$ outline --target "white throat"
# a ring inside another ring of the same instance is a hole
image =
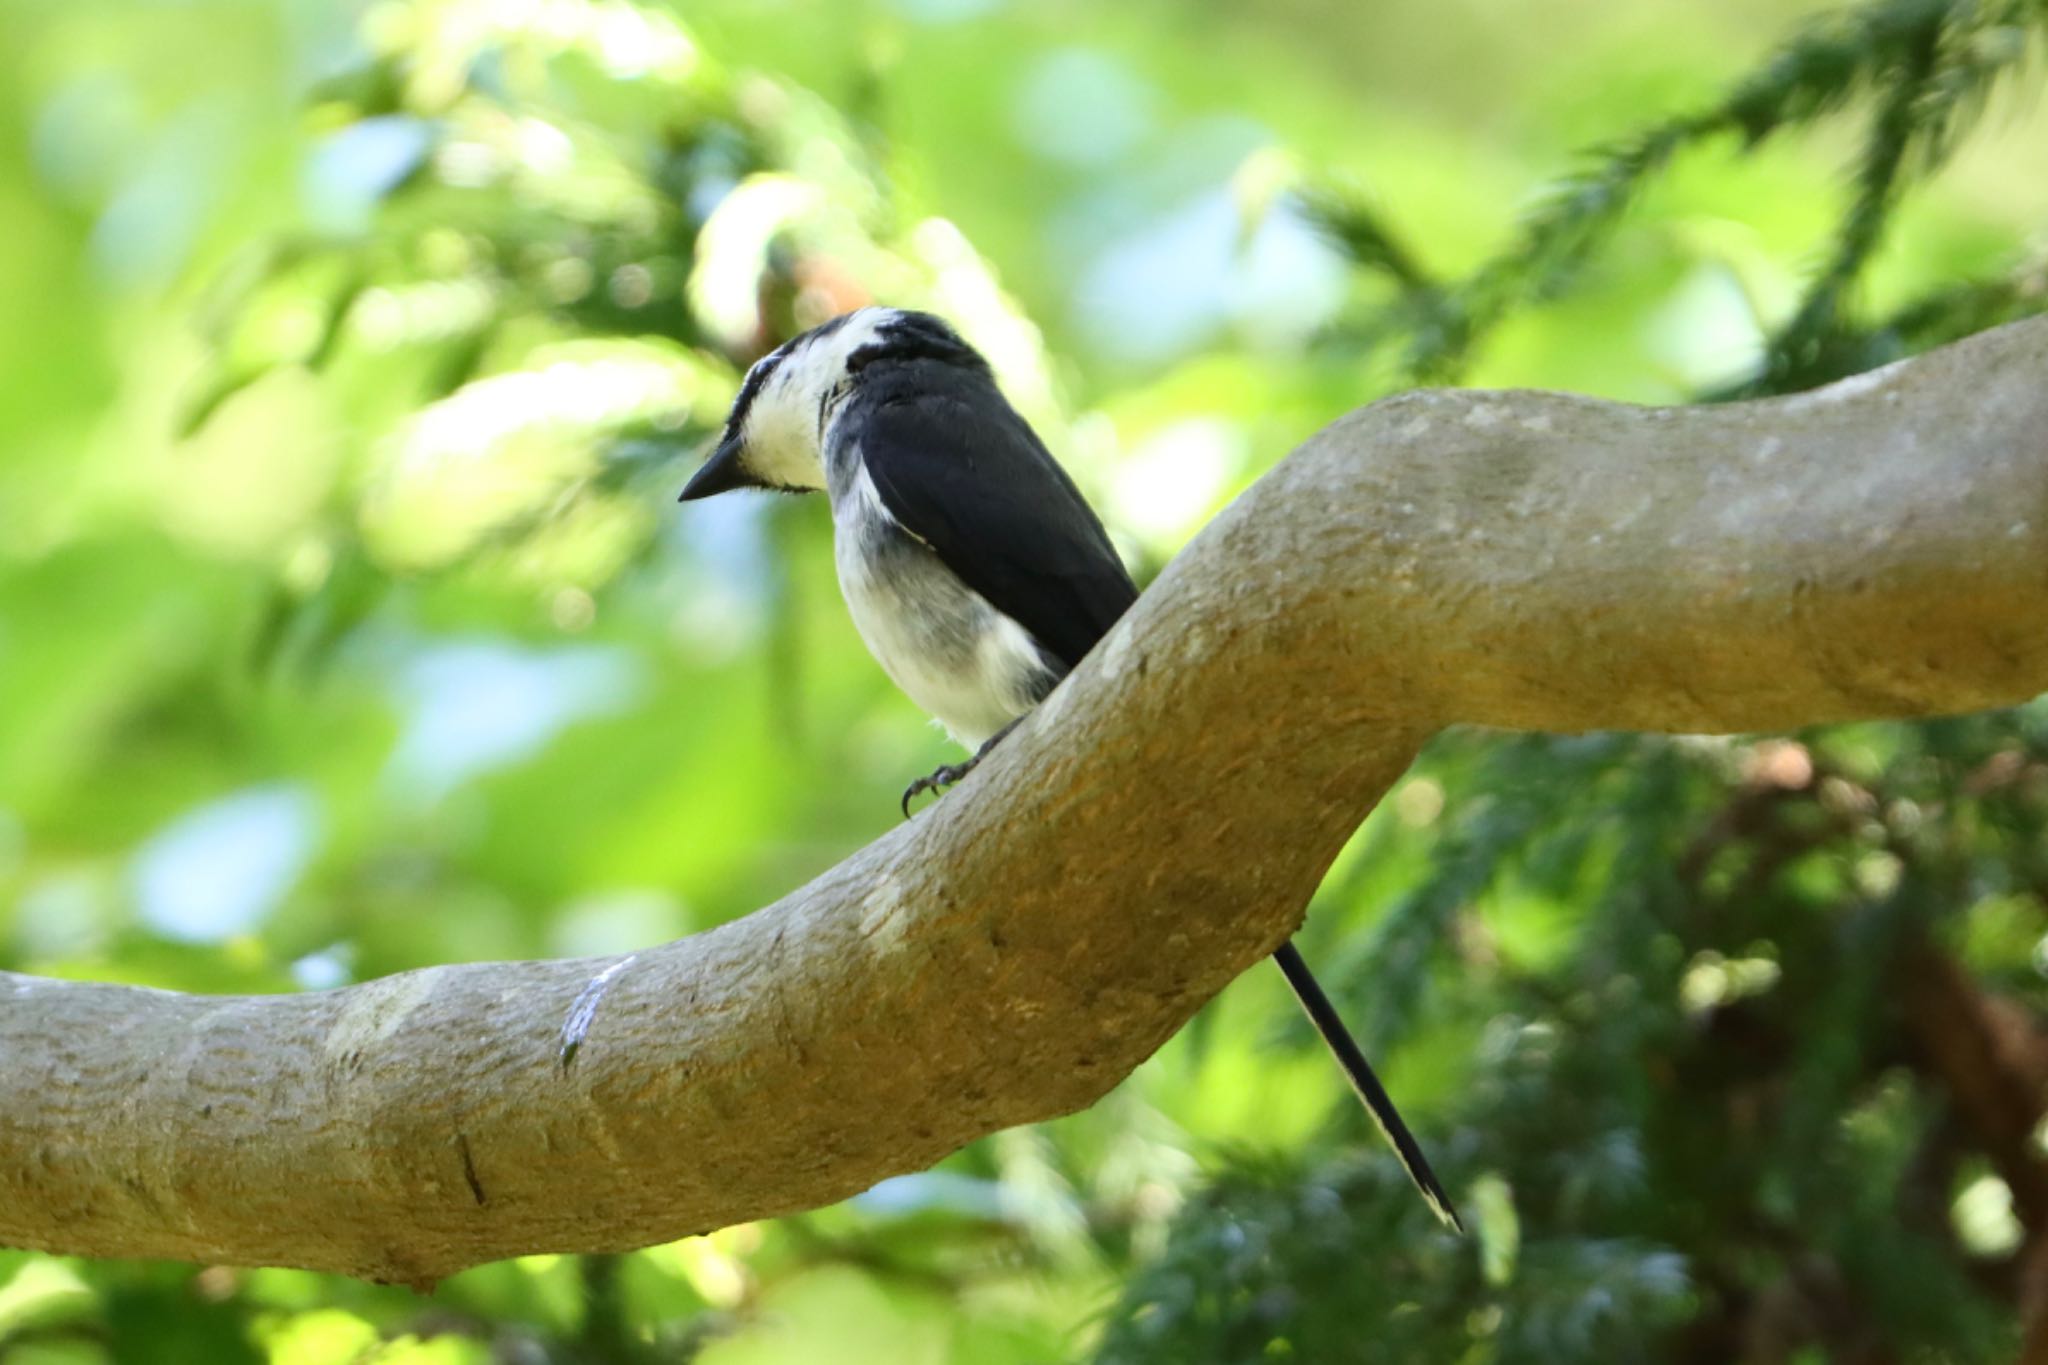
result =
[[[749,468],[763,478],[786,487],[817,490],[826,486],[822,455],[823,431],[846,392],[851,355],[876,341],[896,310],[873,307],[852,312],[838,327],[823,335],[805,337],[784,353],[750,407],[743,434]]]

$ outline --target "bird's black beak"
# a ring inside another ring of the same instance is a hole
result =
[[[680,494],[679,501],[697,500],[737,488],[751,486],[756,482],[745,470],[743,461],[744,443],[736,436],[728,436],[720,442],[708,460],[694,475]]]

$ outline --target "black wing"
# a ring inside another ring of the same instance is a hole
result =
[[[884,397],[858,426],[862,460],[886,508],[904,529],[930,547],[945,565],[996,608],[1022,625],[1045,650],[1070,670],[1135,601],[1137,590],[1091,508],[1030,428],[990,384],[975,404],[930,389]]]

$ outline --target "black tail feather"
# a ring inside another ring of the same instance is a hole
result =
[[[1461,1234],[1465,1230],[1449,1197],[1379,1079],[1291,940],[1272,954],[1304,1010],[1345,1073],[1364,1106],[1398,1156],[1418,1191],[1441,1221]]]

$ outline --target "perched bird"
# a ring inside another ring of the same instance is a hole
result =
[[[999,389],[985,359],[941,319],[920,312],[868,307],[835,318],[787,342],[751,367],[717,446],[680,495],[686,501],[740,488],[828,492],[834,524],[837,576],[858,632],[891,680],[973,754],[916,781],[902,794],[905,816],[914,795],[958,781],[1079,662],[1135,600],[1138,592],[1093,510]],[[1431,1208],[1450,1226],[1461,1227],[1450,1201],[1386,1092],[1291,942],[1274,954],[1300,1002]]]

